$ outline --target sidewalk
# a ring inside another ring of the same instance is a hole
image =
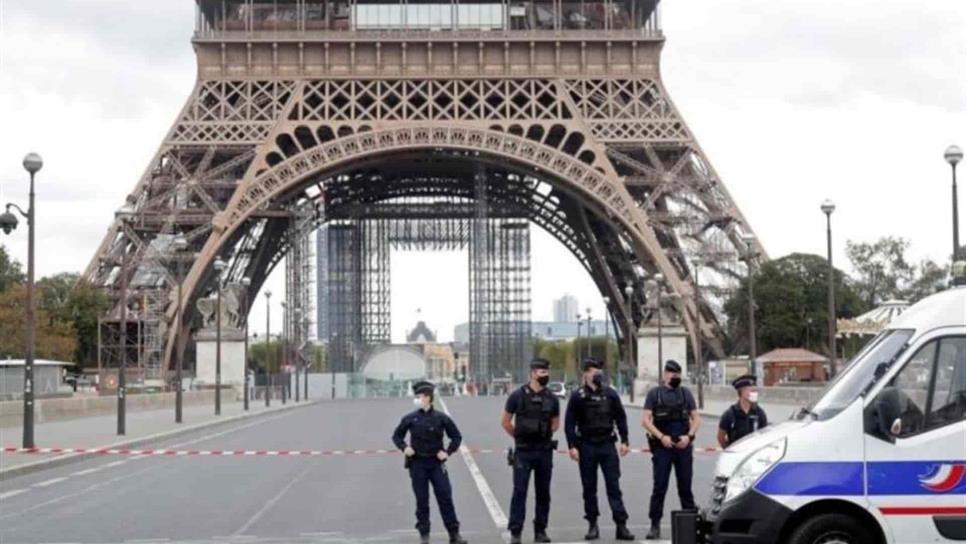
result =
[[[183,410],[183,424],[174,423],[174,408],[133,412],[127,413],[125,437],[116,435],[117,415],[99,416],[35,424],[35,442],[38,447],[87,448],[112,447],[128,447],[160,440],[195,430],[222,424],[241,419],[311,404],[313,400],[296,404],[290,400],[284,407],[278,399],[273,401],[271,408],[264,407],[264,401],[252,402],[248,413],[243,410],[243,403],[239,401],[223,402],[220,416],[215,416],[213,405],[185,406]],[[0,480],[79,459],[83,454],[13,454],[0,452]],[[22,426],[0,429],[0,447],[20,447],[22,443]]]

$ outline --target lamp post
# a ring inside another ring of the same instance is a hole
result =
[[[656,376],[659,384],[661,381],[662,372],[664,363],[663,358],[663,312],[662,308],[663,304],[664,278],[663,273],[658,273],[654,276],[654,280],[657,287],[657,303],[658,331],[658,368]]]
[[[633,285],[629,284],[624,288],[625,299],[625,303],[627,307],[625,353],[627,367],[632,373],[631,377],[630,398],[632,404],[634,401],[634,385],[636,377],[636,366],[633,359],[633,331],[634,325],[632,307],[632,301],[634,290]]]
[[[127,273],[128,255],[126,251],[122,260],[121,272],[120,328],[119,334],[120,352],[120,360],[117,389],[117,435],[126,435],[126,378],[127,356],[127,340],[128,278]]]
[[[180,346],[180,339],[183,328],[183,305],[182,301],[184,276],[183,267],[184,253],[189,245],[187,239],[182,235],[178,235],[174,240],[171,247],[176,256],[178,273],[177,300],[177,311],[174,323],[177,333],[175,342],[176,358],[176,373],[175,382],[176,386],[175,405],[175,423],[183,423],[183,352]]]
[[[828,335],[830,364],[829,367],[829,378],[836,376],[836,363],[837,357],[836,334],[835,286],[832,247],[831,215],[835,211],[836,206],[830,199],[826,199],[820,206],[821,211],[825,214],[827,222],[827,245],[828,275]]]
[[[264,294],[266,302],[266,323],[265,344],[266,348],[265,361],[265,406],[270,408],[270,396],[271,392],[270,385],[271,354],[270,337],[270,301],[272,294],[271,290],[266,290]]]
[[[958,163],[962,161],[964,154],[963,150],[955,145],[950,145],[945,151],[944,156],[945,160],[949,163],[952,169],[952,201],[953,223],[953,247],[952,262],[955,263],[958,259],[958,255],[960,250],[959,239],[958,210],[957,180],[956,175],[956,168]]]
[[[592,323],[591,310],[589,307],[586,309],[587,315],[587,327],[586,331],[587,341],[587,356],[588,358],[592,356],[591,344],[592,332]]]
[[[6,204],[6,211],[0,217],[0,227],[7,235],[17,227],[18,219],[9,211],[15,208],[28,223],[28,264],[25,318],[25,342],[26,353],[24,369],[23,408],[23,427],[22,444],[24,448],[35,448],[34,435],[34,385],[33,372],[35,351],[34,342],[34,306],[33,299],[35,267],[35,175],[43,168],[43,160],[37,153],[30,153],[22,160],[23,167],[30,175],[28,209],[25,213],[18,205],[10,203]]]
[[[301,321],[300,317],[302,312],[301,307],[296,307],[294,310],[294,323],[292,328],[297,332],[292,333],[295,338],[296,342],[295,350],[293,349],[295,361],[295,368],[294,372],[295,376],[295,392],[294,399],[296,403],[300,402],[300,381],[299,368],[300,358],[298,354],[298,347],[297,343],[301,336]]]
[[[215,415],[221,415],[221,332],[222,322],[221,315],[222,281],[221,274],[227,268],[227,264],[220,257],[215,260],[214,265],[216,285],[216,357],[215,380]]]
[[[249,358],[249,321],[248,316],[249,294],[249,289],[251,285],[251,279],[247,276],[242,278],[241,284],[244,288],[241,304],[242,304],[241,314],[244,318],[244,322],[243,326],[244,332],[243,381],[244,392],[243,397],[243,406],[245,411],[249,410],[250,401]]]
[[[749,372],[754,374],[757,355],[757,330],[755,315],[754,274],[754,247],[755,237],[750,234],[746,234],[741,237],[746,245],[746,255],[748,271],[748,294],[749,300],[748,304],[749,348]]]
[[[283,311],[283,326],[280,341],[282,355],[279,374],[283,382],[281,385],[281,401],[284,406],[287,402],[288,376],[284,373],[289,361],[288,336],[288,303],[284,299],[281,303]]]
[[[577,338],[575,348],[575,356],[576,368],[579,375],[581,367],[581,347],[580,345],[582,321],[582,315],[578,312],[576,316],[577,322]]]
[[[309,397],[309,385],[308,380],[309,368],[311,364],[311,361],[307,361],[303,367],[304,371],[304,384],[303,399],[308,401]],[[303,331],[307,332],[311,321],[307,315],[303,319]]]
[[[603,296],[602,300],[604,304],[603,320],[604,324],[605,340],[603,355],[605,368],[607,364],[609,345],[609,328],[608,326],[610,314],[610,307],[609,309],[610,300],[610,296]],[[619,378],[617,383],[619,391],[620,388]],[[618,373],[618,379],[619,377],[619,371]]]
[[[703,354],[702,333],[702,320],[700,290],[700,269],[702,262],[698,259],[694,259],[694,300],[696,312],[696,328],[694,352],[696,367],[698,375],[698,405],[699,409],[704,409],[704,402],[703,383],[705,374]]]

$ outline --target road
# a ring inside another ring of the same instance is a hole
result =
[[[4,543],[256,542],[415,542],[417,537],[414,526],[414,501],[401,456],[393,452],[304,457],[270,456],[104,456],[0,482],[0,541]],[[390,434],[402,415],[413,409],[410,399],[364,399],[320,402],[296,410],[263,416],[167,442],[156,447],[197,450],[392,450]],[[464,434],[464,444],[473,449],[494,450],[454,456],[447,464],[464,535],[473,543],[502,543],[505,538],[505,527],[496,523],[509,509],[512,483],[504,452],[510,441],[498,424],[504,398],[445,398],[442,400]],[[578,467],[564,455],[555,456],[549,533],[556,543],[580,541],[585,530]],[[646,531],[646,512],[651,483],[649,454],[633,453],[623,460],[622,488],[631,517],[629,526],[641,539]],[[696,454],[694,491],[700,503],[707,500],[715,454]],[[603,542],[611,541],[613,529],[601,480],[599,493]],[[644,436],[639,424],[640,411],[631,409],[632,446],[643,446]],[[445,532],[435,506],[432,502],[434,541],[445,542]],[[712,446],[714,421],[706,422],[698,439],[698,446]],[[673,478],[665,510],[678,507]],[[531,539],[532,490],[524,541]],[[484,498],[488,488],[497,502],[488,506]],[[664,533],[670,535],[666,515]],[[475,479],[469,467],[478,467]]]

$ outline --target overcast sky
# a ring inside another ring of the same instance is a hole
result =
[[[844,240],[872,240],[887,234],[911,239],[913,258],[946,259],[951,249],[950,172],[941,155],[951,142],[966,147],[966,3],[962,0],[767,0],[664,0],[663,23],[667,38],[662,67],[668,91],[772,257],[795,251],[824,254],[824,219],[817,206],[826,196],[835,200],[836,259],[844,265]],[[25,204],[27,187],[20,161],[27,151],[39,151],[47,162],[38,180],[38,275],[82,270],[92,257],[115,211],[147,166],[194,84],[194,57],[189,41],[193,25],[192,0],[0,0],[0,199]],[[452,254],[393,256],[393,336],[398,340],[416,319],[416,308],[444,340],[452,337],[452,326],[467,319],[466,255]],[[539,230],[534,233],[533,319],[550,319],[552,299],[568,291],[601,315],[599,295],[572,256]],[[26,262],[26,232],[22,229],[1,240],[18,260]],[[283,292],[281,273],[269,283],[274,292]],[[260,304],[251,318],[263,323],[264,311]]]

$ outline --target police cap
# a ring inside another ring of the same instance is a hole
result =
[[[747,374],[739,377],[735,379],[732,383],[733,387],[737,390],[739,390],[744,387],[752,386],[756,385],[757,379],[756,375]]]
[[[680,373],[682,369],[679,363],[673,360],[667,360],[664,366],[664,370],[675,373]]]
[[[545,359],[541,358],[533,358],[530,363],[530,370],[537,370],[541,369],[548,370],[551,364]]]
[[[413,390],[415,395],[422,394],[426,394],[430,395],[434,394],[435,386],[433,383],[426,381],[420,381],[413,384]]]
[[[601,369],[603,368],[603,363],[598,359],[592,357],[588,357],[583,360],[583,370],[586,371],[592,368]]]

